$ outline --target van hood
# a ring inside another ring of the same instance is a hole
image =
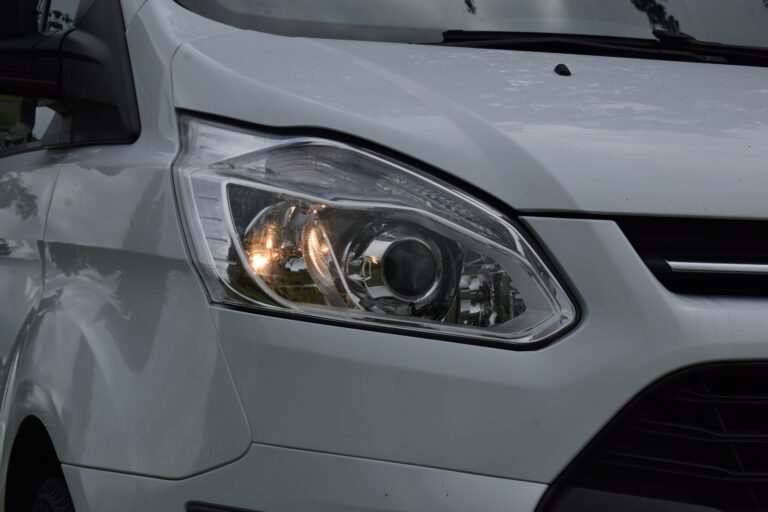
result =
[[[522,212],[559,212],[768,218],[768,68],[618,58],[396,44],[290,38],[247,31],[239,31],[186,43],[175,55],[172,71],[176,106],[265,126],[320,128],[361,138],[424,162],[469,183]],[[570,68],[572,76],[557,75],[553,69],[562,62]]]

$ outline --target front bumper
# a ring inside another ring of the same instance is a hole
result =
[[[406,512],[443,511],[532,512],[545,489],[544,485],[414,466],[260,445],[254,445],[243,458],[229,465],[189,479],[172,481],[66,466],[64,472],[78,512],[137,512],[183,512],[188,505],[196,503],[215,505],[219,507],[265,512],[291,511],[336,512],[390,511]]]
[[[68,466],[65,471],[79,510],[180,510],[192,501],[267,512],[286,510],[475,510],[534,511],[546,488],[627,402],[653,382],[678,369],[709,362],[768,359],[765,299],[694,297],[674,294],[665,289],[648,269],[617,225],[609,220],[599,220],[523,217],[577,297],[583,315],[578,327],[543,349],[527,351],[507,350],[312,323],[215,307],[211,309],[223,350],[251,427],[253,446],[245,457],[219,469],[182,481],[159,480]]]
[[[712,361],[768,358],[768,336],[765,329],[768,301],[761,299],[692,297],[673,294],[663,287],[648,269],[617,225],[610,220],[523,218],[551,256],[581,304],[582,318],[577,328],[545,348],[529,351],[505,350],[326,325],[215,308],[213,313],[224,350],[251,427],[253,442],[549,484],[625,403],[649,384],[677,369]]]

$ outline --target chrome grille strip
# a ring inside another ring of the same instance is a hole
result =
[[[751,264],[729,263],[703,262],[677,261],[666,261],[673,272],[698,273],[744,274],[755,275],[768,275],[768,264]]]

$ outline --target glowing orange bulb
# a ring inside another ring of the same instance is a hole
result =
[[[269,265],[271,261],[270,255],[270,251],[255,251],[251,254],[250,261],[251,267],[254,272],[259,273],[263,272]]]

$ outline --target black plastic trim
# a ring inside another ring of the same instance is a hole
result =
[[[662,284],[671,291],[682,294],[768,297],[768,275],[707,272],[676,272],[668,265],[670,261],[739,264],[768,264],[768,221],[752,220],[738,220],[638,217],[632,218],[624,217],[615,220],[648,267]]]
[[[569,483],[587,462],[600,451],[601,444],[628,418],[635,412],[635,406],[667,385],[669,382],[688,375],[712,369],[732,369],[741,367],[768,364],[767,360],[729,360],[718,362],[710,362],[688,366],[668,372],[646,386],[627,401],[621,408],[599,431],[587,444],[565,467],[549,486],[536,508],[536,512],[561,512],[556,508],[557,501],[569,487]],[[636,508],[637,512],[644,512],[648,509]],[[714,512],[716,508],[709,511]]]
[[[62,45],[61,93],[64,105],[70,110],[71,136],[65,145],[133,143],[138,139],[141,129],[135,86],[126,36],[126,29],[120,0],[81,0],[76,19],[76,29],[69,32]]]

